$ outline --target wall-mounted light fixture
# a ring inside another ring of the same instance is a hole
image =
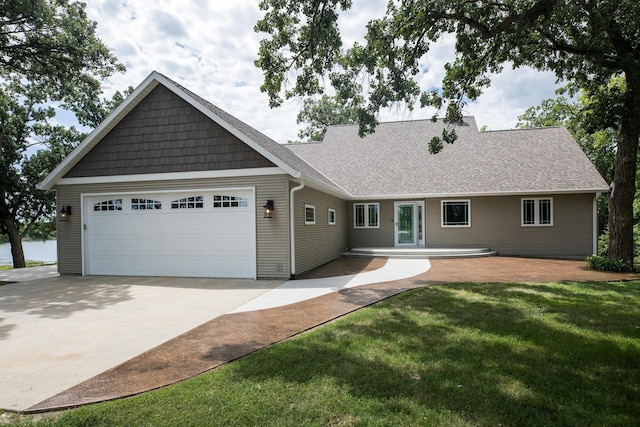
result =
[[[69,216],[71,216],[72,212],[72,210],[71,206],[63,206],[60,211],[60,220],[63,221],[67,221]]]
[[[267,200],[266,204],[263,206],[264,210],[264,214],[263,218],[272,218],[272,213],[274,209],[274,204],[273,200]]]

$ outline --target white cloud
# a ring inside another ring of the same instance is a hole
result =
[[[263,76],[261,72],[254,64],[262,35],[254,33],[254,25],[263,14],[255,0],[235,0],[227,2],[210,2],[203,0],[184,2],[161,0],[150,2],[143,0],[93,0],[87,4],[88,16],[98,22],[98,34],[128,68],[125,73],[113,76],[106,82],[105,96],[109,96],[115,91],[138,85],[152,70],[157,70],[276,140],[283,143],[296,137],[300,125],[296,125],[296,116],[302,103],[298,100],[287,101],[278,109],[269,109],[267,96],[259,91]],[[479,125],[486,124],[492,129],[500,129],[514,126],[517,118],[527,107],[539,104],[541,100],[552,96],[555,86],[553,76],[527,69],[513,70],[506,66],[504,73],[494,77],[492,85],[476,104],[467,107],[467,113],[476,115]],[[355,0],[351,10],[340,17],[341,32],[347,48],[363,36],[367,22],[384,14],[387,0]],[[417,77],[421,88],[426,89],[439,87],[444,71],[444,64],[453,58],[454,37],[448,36],[433,45],[422,66],[429,71]],[[400,120],[426,118],[433,114],[433,110],[416,110],[412,113],[402,110],[381,112],[381,120]]]

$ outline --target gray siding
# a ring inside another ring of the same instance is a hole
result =
[[[394,247],[394,201],[390,200],[375,201],[369,200],[367,201],[357,201],[348,203],[348,242],[349,248],[366,247]],[[354,203],[375,203],[379,201],[380,209],[379,228],[354,228]]]
[[[95,147],[72,169],[67,173],[66,177],[80,177],[216,170],[247,168],[272,167],[272,163],[162,85],[158,86],[138,105]]]
[[[479,197],[471,198],[471,228],[441,228],[441,199],[426,199],[426,246],[433,248],[470,248],[487,247],[504,255],[582,258],[592,254],[593,223],[592,212],[594,194],[560,195],[547,196],[543,194],[535,197],[553,197],[553,205],[554,225],[550,227],[521,227],[521,196],[497,197]],[[394,247],[394,200],[380,200],[380,228],[364,229],[354,229],[353,224],[354,218],[353,203],[371,203],[375,200],[348,202],[347,234],[349,247]]]
[[[296,276],[340,257],[347,247],[346,228],[348,215],[346,213],[347,202],[340,199],[307,187],[294,193],[295,242],[296,270]],[[316,210],[316,220],[315,225],[305,225],[304,215],[305,211],[305,204],[314,205]],[[335,209],[336,213],[336,225],[328,225],[328,208]]]
[[[288,175],[272,175],[255,177],[198,179],[175,181],[154,181],[108,184],[65,185],[56,187],[58,206],[67,205],[72,206],[72,215],[69,220],[58,224],[58,267],[61,274],[72,275],[82,274],[82,239],[81,194],[141,191],[153,191],[240,187],[256,187],[257,278],[288,278],[290,250],[289,245],[288,208]],[[274,200],[276,211],[271,219],[264,219],[262,207],[268,199]]]
[[[593,223],[592,212],[594,194],[560,195],[547,196],[543,194],[535,197],[553,197],[553,226],[521,227],[521,196],[503,197],[481,197],[471,198],[471,228],[441,228],[441,199],[428,199],[426,205],[427,247],[447,247],[454,248],[477,247],[488,247],[502,255],[558,257],[586,257],[592,253]]]

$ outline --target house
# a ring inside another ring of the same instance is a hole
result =
[[[159,73],[153,72],[38,186],[56,191],[60,214],[58,220],[58,268],[62,275],[137,275],[207,277],[289,278],[335,259],[347,249],[362,246],[451,248],[488,247],[505,255],[556,257],[584,257],[596,251],[596,197],[609,188],[565,128],[479,132],[471,116],[455,129],[460,138],[437,155],[428,154],[427,142],[442,131],[443,123],[423,120],[379,124],[374,134],[359,139],[356,126],[330,126],[322,143],[281,145]]]

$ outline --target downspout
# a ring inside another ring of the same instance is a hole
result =
[[[601,193],[596,193],[593,202],[593,245],[592,250],[594,255],[598,255],[598,199]]]
[[[290,277],[292,280],[295,279],[296,267],[295,258],[296,260],[295,251],[295,217],[294,194],[295,192],[304,188],[305,186],[304,181],[302,178],[300,185],[296,187],[290,188],[290,201],[289,199],[290,207],[290,251]]]

